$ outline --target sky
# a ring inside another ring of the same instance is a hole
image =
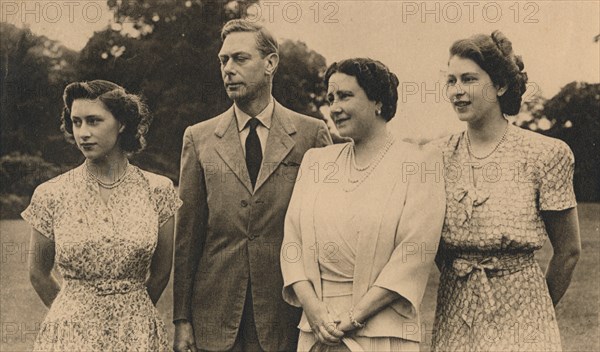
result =
[[[549,98],[558,93],[561,87],[573,81],[600,82],[600,43],[594,42],[594,37],[600,34],[600,1],[392,1],[324,1],[302,0],[298,1],[264,1],[250,9],[250,19],[269,27],[279,39],[300,40],[325,57],[328,64],[349,57],[369,57],[380,60],[400,78],[398,113],[390,124],[391,130],[403,137],[431,138],[462,129],[444,95],[443,87],[449,47],[455,40],[465,38],[477,33],[489,34],[498,28],[512,41],[515,53],[522,56],[530,81],[525,100],[536,94]],[[42,0],[1,0],[0,20],[22,27],[27,25],[35,33],[59,40],[68,47],[79,51],[95,31],[105,29],[112,18],[105,1],[83,0],[56,1]]]

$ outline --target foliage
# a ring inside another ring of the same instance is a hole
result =
[[[593,84],[578,82],[571,82],[562,88],[560,92],[552,98],[544,102],[543,107],[538,107],[533,110],[530,120],[523,122],[521,126],[565,141],[573,151],[576,162],[574,181],[577,198],[581,201],[600,201],[600,84]]]
[[[134,92],[141,93],[146,99],[155,119],[148,135],[148,148],[133,160],[145,168],[177,179],[182,136],[186,127],[217,115],[231,106],[223,88],[218,57],[221,44],[219,33],[223,24],[230,19],[243,17],[246,8],[257,1],[186,1],[176,2],[159,0],[137,1],[121,1],[109,0],[108,4],[115,11],[117,23],[104,31],[95,34],[82,51],[78,63],[80,79],[87,80],[101,78],[113,81]],[[320,117],[318,107],[323,104],[325,89],[322,82],[322,75],[326,67],[324,58],[300,42],[284,41],[281,45],[281,56],[280,65],[274,81],[274,97],[285,106],[309,115]]]
[[[275,98],[288,108],[301,113],[319,118],[323,117],[321,116],[320,107],[326,103],[325,99],[327,87],[325,87],[323,80],[325,71],[327,67],[325,58],[316,52],[308,48],[306,43],[288,40],[284,40],[280,45],[280,62],[279,67],[274,79],[274,85],[273,94]]]
[[[64,85],[74,78],[74,70],[72,65],[75,60],[76,53],[66,48],[56,41],[32,34],[29,29],[21,29],[7,23],[0,23],[0,35],[3,39],[0,43],[0,86],[2,86],[0,108],[1,140],[2,140],[1,155],[16,151],[31,153],[43,151],[44,142],[58,131],[61,98]]]
[[[57,166],[44,160],[40,155],[30,155],[16,152],[0,157],[0,194],[6,194],[10,193],[23,196],[31,195],[36,186],[60,174],[60,168]]]
[[[20,218],[20,213],[25,210],[28,205],[30,201],[30,196],[20,196],[13,194],[3,194],[0,200],[0,219],[16,219]]]
[[[16,152],[0,157],[0,202],[2,218],[16,218],[26,207],[34,190],[39,184],[52,178],[60,173],[60,168],[53,164],[46,161],[39,155],[29,155]]]
[[[221,45],[219,33],[223,24],[230,19],[243,17],[247,7],[259,0],[168,1],[164,0],[108,0],[109,7],[114,11],[116,20],[104,30],[95,33],[81,52],[77,53],[66,48],[58,42],[5,23],[0,23],[1,36],[0,59],[2,97],[0,114],[2,129],[0,157],[15,152],[30,154],[64,168],[71,167],[83,160],[76,148],[66,143],[59,130],[63,88],[70,82],[97,79],[110,80],[144,96],[155,118],[148,137],[148,149],[133,158],[133,162],[148,170],[163,174],[175,180],[178,176],[182,134],[186,127],[214,116],[226,110],[231,104],[223,88],[217,54]],[[325,69],[325,59],[301,42],[284,41],[281,45],[281,61],[275,80],[274,95],[283,105],[318,118],[325,90],[322,83],[322,75]]]
[[[544,108],[544,112],[554,125],[547,134],[564,140],[572,149],[576,159],[575,184],[578,199],[585,201],[600,201],[600,84],[593,84],[573,82],[564,87],[557,95],[548,101]]]

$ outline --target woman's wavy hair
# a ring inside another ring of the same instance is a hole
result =
[[[462,39],[454,42],[450,49],[450,58],[456,56],[474,61],[489,75],[494,85],[498,87],[506,87],[506,92],[498,98],[501,110],[504,114],[511,115],[515,115],[519,112],[522,100],[522,96],[526,90],[526,84],[528,80],[527,73],[523,71],[524,65],[522,58],[514,54],[511,41],[502,33],[497,30],[490,35],[478,34],[466,39]]]
[[[397,76],[388,69],[384,64],[379,61],[368,58],[352,58],[333,63],[326,71],[324,81],[325,85],[328,86],[330,77],[337,72],[356,77],[358,84],[365,92],[370,101],[382,102],[381,115],[386,121],[390,121],[395,115],[397,107],[398,93],[397,89],[399,82]]]
[[[145,136],[148,131],[151,121],[151,117],[147,105],[143,102],[141,97],[137,95],[129,93],[122,87],[112,82],[103,80],[95,80],[86,82],[77,82],[71,83],[65,88],[63,96],[64,105],[61,117],[61,130],[64,134],[66,139],[71,143],[75,143],[73,135],[73,123],[71,117],[71,110],[73,101],[77,99],[98,100],[102,102],[107,109],[125,127],[119,138],[119,146],[124,152],[131,153],[136,153],[142,150],[146,145],[146,141]]]

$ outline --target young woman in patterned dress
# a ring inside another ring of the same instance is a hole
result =
[[[516,115],[519,111],[527,80],[522,59],[513,53],[511,42],[501,32],[495,31],[490,35],[477,35],[454,43],[450,49],[447,85],[448,95],[460,120],[467,122],[467,130],[438,141],[444,156],[447,205],[447,210],[437,262],[441,272],[432,351],[561,351],[561,343],[554,309],[567,289],[580,253],[580,241],[576,205],[572,181],[574,162],[572,151],[562,141],[518,128],[507,121],[504,115]],[[544,275],[534,257],[534,252],[542,247],[548,237],[555,251]]]
[[[173,245],[173,214],[181,204],[169,179],[142,170],[128,163],[128,153],[139,152],[143,147],[150,120],[147,109],[138,96],[128,93],[121,87],[111,82],[97,80],[89,82],[79,82],[68,85],[64,93],[64,108],[61,128],[69,141],[73,141],[85,157],[84,164],[38,186],[28,207],[21,215],[32,225],[30,250],[44,255],[31,257],[29,264],[31,281],[39,296],[50,309],[42,324],[34,344],[34,351],[162,351],[170,350],[164,325],[157,312],[155,305],[167,284],[171,272]],[[52,269],[56,266],[63,279],[61,283],[53,276]]]

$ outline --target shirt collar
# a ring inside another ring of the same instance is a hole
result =
[[[274,108],[274,100],[272,95],[268,104],[256,117],[261,123],[264,126],[270,130]],[[238,132],[241,132],[245,128],[247,123],[252,117],[244,112],[234,103],[234,110],[237,122]]]

